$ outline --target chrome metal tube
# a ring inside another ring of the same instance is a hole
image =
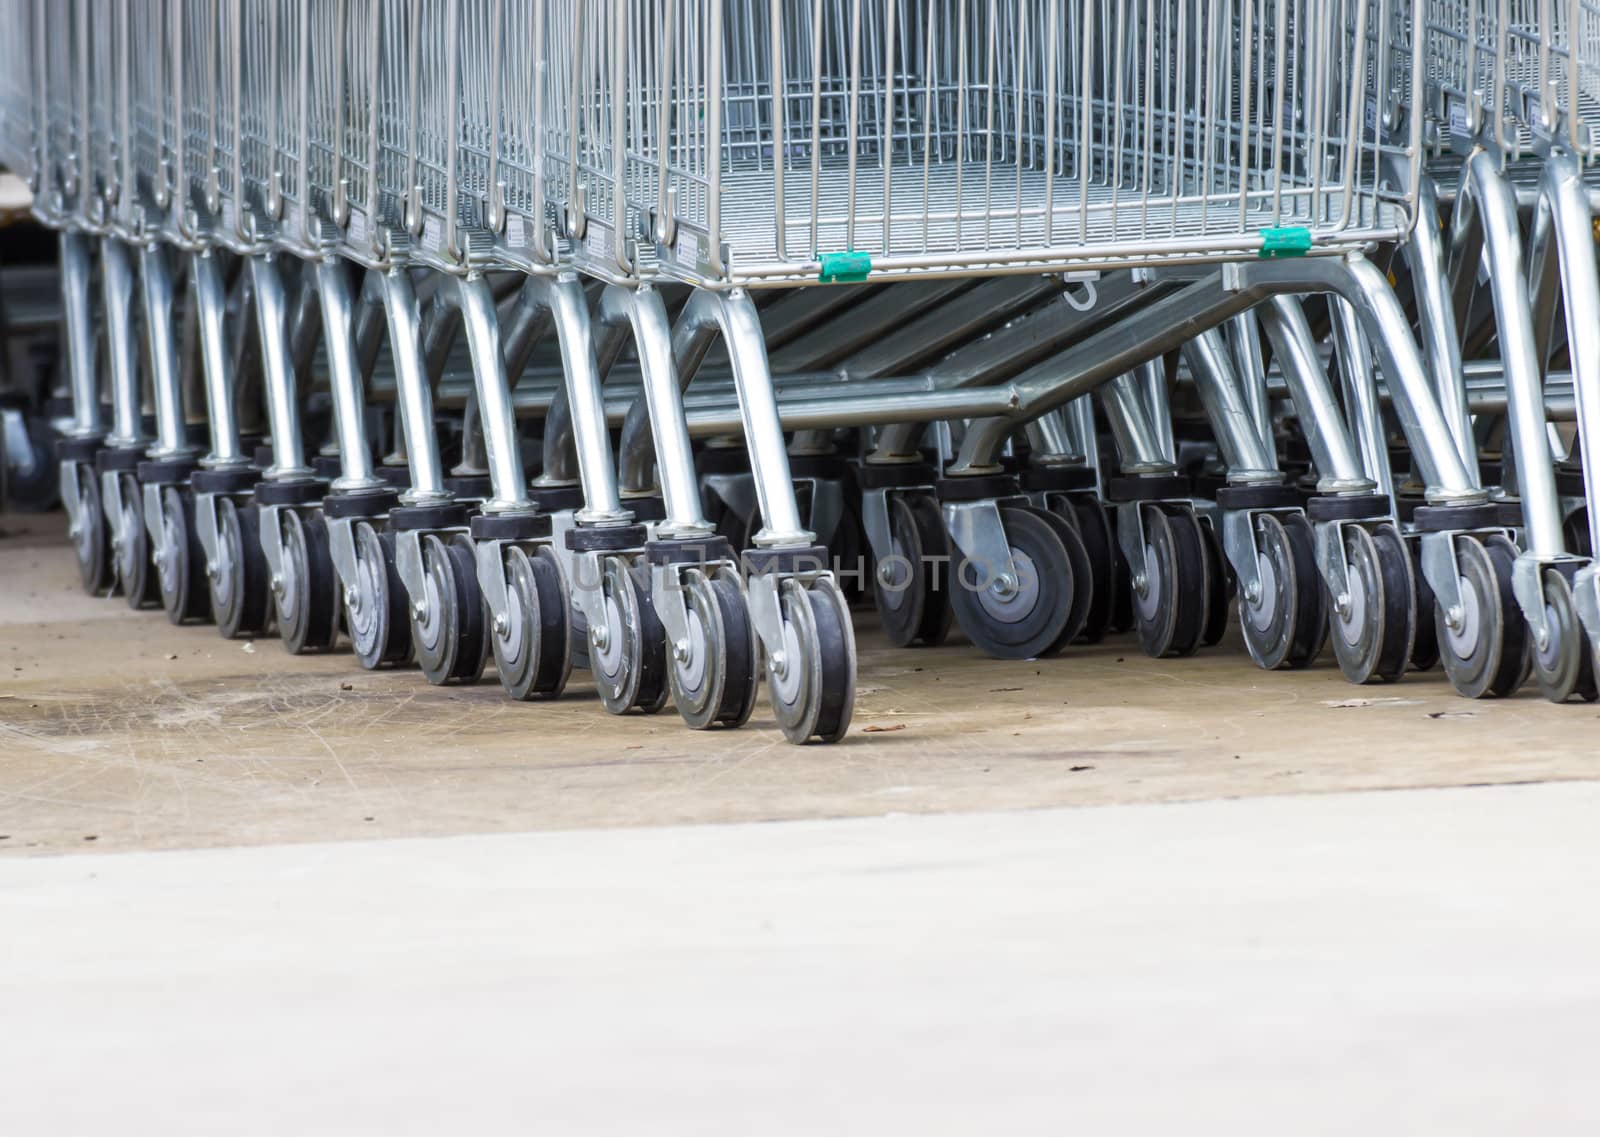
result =
[[[241,448],[230,354],[226,335],[227,296],[217,252],[204,248],[191,258],[191,275],[194,285],[203,380],[205,385],[211,445],[210,453],[202,459],[202,465],[215,468],[246,466],[248,461]]]
[[[1319,476],[1318,490],[1325,493],[1370,491],[1374,483],[1365,476],[1361,460],[1352,442],[1337,397],[1319,356],[1312,331],[1298,298],[1279,294],[1260,307],[1257,313],[1271,341]]]
[[[138,447],[147,440],[142,427],[142,401],[137,335],[133,326],[134,276],[132,259],[128,246],[116,238],[107,238],[101,241],[101,283],[113,418],[111,431],[105,438],[106,445],[121,448]]]
[[[175,317],[172,272],[166,246],[151,241],[140,248],[140,286],[157,434],[156,442],[148,453],[155,459],[178,459],[192,456],[196,449],[188,443],[179,363],[173,325]]]
[[[91,307],[91,256],[90,237],[80,232],[63,230],[59,239],[60,248],[64,333],[73,410],[73,424],[69,431],[74,438],[100,438],[104,432],[99,396],[95,355],[95,337]]]
[[[263,475],[270,480],[286,480],[309,477],[314,472],[306,463],[300,427],[296,377],[291,355],[288,330],[288,299],[277,256],[272,253],[248,257],[258,336],[262,360],[265,399],[272,438],[273,462]]]
[[[328,379],[341,465],[341,476],[332,483],[333,490],[348,491],[376,488],[384,484],[374,473],[369,442],[366,433],[365,410],[355,334],[355,303],[349,265],[341,260],[325,259],[315,264],[314,269],[329,371]]]

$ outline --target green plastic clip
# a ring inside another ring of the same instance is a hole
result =
[[[1304,256],[1311,250],[1313,244],[1311,231],[1303,226],[1261,229],[1262,244],[1259,254],[1260,259],[1273,259]]]
[[[824,253],[819,255],[820,264],[819,281],[823,283],[858,283],[866,280],[871,272],[871,257],[869,253],[850,251],[835,253]]]

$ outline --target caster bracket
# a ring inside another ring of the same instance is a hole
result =
[[[163,508],[161,498],[162,491],[165,487],[161,484],[142,484],[143,514],[145,527],[151,543],[152,558],[158,563],[164,563],[170,551],[166,545],[166,528],[162,518]]]
[[[121,549],[127,537],[124,527],[124,508],[121,471],[107,470],[99,473],[102,499],[102,509],[106,517],[111,537],[111,548],[114,554]]]
[[[218,515],[217,494],[210,492],[196,492],[194,496],[195,506],[196,533],[206,557],[207,575],[215,579],[219,548],[218,532],[219,528]]]
[[[354,535],[355,517],[331,517],[324,514],[328,537],[330,558],[343,591],[347,593],[357,589],[359,585]]]
[[[259,533],[262,550],[268,569],[270,588],[275,595],[282,591],[283,541],[281,523],[282,514],[293,506],[264,504],[258,506],[260,521]]]
[[[567,533],[578,527],[577,511],[567,509],[552,513],[552,542],[566,579],[571,602],[584,617],[593,636],[593,629],[606,627],[606,612],[599,552],[571,550],[568,546]],[[500,591],[504,594],[503,580]],[[497,613],[502,609],[491,609]]]
[[[81,514],[81,490],[79,478],[79,462],[64,459],[59,464],[60,471],[61,499],[69,520],[69,536],[75,539],[82,531],[84,520]]]
[[[943,502],[942,507],[946,528],[953,542],[967,561],[984,567],[988,580],[996,581],[1002,578],[1016,583],[1020,578],[1002,522],[998,503],[991,498],[966,502]]]
[[[1224,550],[1235,572],[1239,593],[1253,603],[1259,598],[1261,588],[1260,571],[1260,554],[1256,539],[1255,519],[1258,513],[1272,511],[1244,510],[1221,510],[1221,533]]]
[[[1549,642],[1550,632],[1545,599],[1544,572],[1547,567],[1563,564],[1583,563],[1581,558],[1569,555],[1542,557],[1526,551],[1518,555],[1513,563],[1512,580],[1513,592],[1537,647],[1542,648]],[[1580,621],[1582,615],[1580,602]]]

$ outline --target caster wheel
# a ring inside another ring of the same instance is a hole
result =
[[[1411,670],[1428,671],[1437,665],[1441,659],[1434,621],[1427,617],[1435,608],[1433,592],[1420,565],[1420,543],[1412,543],[1407,546],[1411,557],[1411,568],[1415,600],[1414,609],[1419,618],[1415,622],[1415,633],[1410,659]]]
[[[1530,665],[1527,628],[1512,592],[1512,567],[1516,554],[1513,546],[1503,538],[1455,537],[1462,606],[1453,625],[1436,600],[1435,626],[1442,664],[1456,692],[1468,698],[1501,697],[1514,693],[1526,677]]]
[[[1232,590],[1228,564],[1217,532],[1209,523],[1199,522],[1206,552],[1207,574],[1206,615],[1200,646],[1209,647],[1217,645],[1225,634],[1228,621],[1228,604]]]
[[[1146,579],[1144,590],[1134,592],[1135,626],[1142,649],[1153,658],[1191,655],[1200,647],[1208,613],[1209,585],[1208,558],[1198,522],[1188,510],[1144,506]]]
[[[948,572],[948,544],[937,502],[924,495],[893,495],[888,500],[891,555],[874,567],[873,582],[874,599],[885,635],[893,646],[938,645],[946,639],[952,618]]]
[[[1531,636],[1531,658],[1533,673],[1542,694],[1550,701],[1560,703],[1574,699],[1593,703],[1599,694],[1596,683],[1594,653],[1588,638],[1578,619],[1571,587],[1566,577],[1555,569],[1546,569],[1543,578],[1545,618],[1549,634],[1546,643],[1542,646]]]
[[[959,624],[972,643],[991,657],[1005,659],[1033,659],[1059,649],[1071,619],[1075,585],[1073,565],[1059,532],[1066,525],[1056,519],[1054,525],[1032,510],[1005,506],[1000,511],[1005,533],[1017,571],[1017,581],[1003,582],[997,569],[961,558],[957,563],[949,594]]]
[[[1342,605],[1330,605],[1328,617],[1329,636],[1343,675],[1352,683],[1393,682],[1403,677],[1413,653],[1413,641],[1417,624],[1411,560],[1402,538],[1390,525],[1371,531],[1356,525],[1344,529],[1344,551],[1349,592]]]
[[[122,537],[115,550],[116,573],[125,600],[130,608],[137,610],[153,606],[159,598],[159,584],[152,560],[149,536],[145,523],[141,487],[135,477],[123,473],[120,477],[122,515],[120,522]]]
[[[209,592],[202,586],[205,556],[194,522],[193,498],[177,486],[167,486],[161,493],[161,511],[159,519],[162,536],[155,562],[161,604],[170,622],[177,625],[210,617]]]
[[[392,534],[382,533],[370,522],[360,521],[353,525],[355,580],[345,597],[344,624],[358,662],[367,670],[406,662],[412,650],[407,617],[407,596],[395,566],[394,541]]]
[[[735,572],[723,567],[710,576],[705,569],[687,569],[680,578],[688,617],[688,644],[667,654],[668,676],[674,705],[687,725],[695,730],[715,726],[739,727],[747,721],[754,706],[759,681],[756,637],[749,619],[745,597]]]
[[[292,655],[329,650],[337,640],[340,591],[331,559],[325,522],[318,514],[286,509],[281,516],[283,557],[281,587],[274,590],[278,625],[283,645]]]
[[[496,630],[491,639],[498,676],[507,694],[518,701],[558,697],[564,690],[571,673],[569,603],[565,580],[553,550],[547,546],[514,546],[505,549],[504,570],[506,575],[508,611],[503,630]]]
[[[1028,511],[1051,527],[1062,544],[1070,566],[1070,591],[1066,594],[1067,620],[1056,642],[1042,654],[1047,656],[1058,654],[1070,643],[1079,638],[1088,620],[1093,601],[1093,569],[1082,539],[1075,526],[1057,514],[1046,510],[1029,508]]]
[[[590,666],[602,703],[608,712],[619,715],[635,709],[653,714],[662,708],[668,693],[665,658],[665,634],[650,602],[648,579],[643,565],[635,566],[627,556],[614,555],[603,558],[600,581],[606,621],[600,629],[591,627]]]
[[[1240,592],[1238,607],[1242,635],[1252,659],[1264,670],[1299,669],[1310,665],[1321,651],[1327,626],[1326,594],[1316,567],[1313,535],[1310,525],[1302,516],[1262,514],[1255,519],[1261,592],[1254,600]]]
[[[1072,524],[1080,540],[1089,568],[1089,599],[1084,627],[1076,638],[1078,642],[1093,644],[1102,641],[1114,624],[1119,590],[1127,591],[1126,572],[1118,570],[1119,557],[1109,514],[1102,502],[1089,494],[1076,494],[1057,501],[1061,504],[1053,511]]]
[[[103,502],[96,471],[92,466],[80,465],[78,469],[79,497],[79,524],[72,536],[83,590],[91,596],[109,595],[115,585],[114,568],[110,554],[111,545],[109,527],[103,512]]]
[[[215,571],[209,578],[212,616],[225,639],[257,635],[266,629],[270,612],[270,593],[267,568],[259,537],[259,512],[253,505],[241,505],[228,497],[217,500],[217,553]]]
[[[790,743],[803,744],[814,738],[825,743],[835,742],[846,734],[852,713],[856,676],[856,655],[848,610],[840,590],[831,580],[823,579],[808,587],[794,578],[781,580],[779,601],[783,619],[783,653],[768,658],[769,693],[778,724]]]
[[[454,682],[472,683],[480,679],[487,660],[484,607],[476,576],[473,550],[469,540],[459,535],[447,540],[431,534],[424,537],[422,545],[423,576],[426,599],[420,613],[414,605],[410,611],[411,632],[416,659],[427,680],[434,686]]]

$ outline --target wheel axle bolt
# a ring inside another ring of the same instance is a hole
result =
[[[1459,630],[1463,624],[1464,618],[1464,612],[1461,606],[1457,605],[1452,605],[1445,611],[1445,621],[1447,626],[1455,630]]]
[[[787,661],[786,654],[780,651],[772,653],[769,660],[769,666],[773,673],[780,676],[785,675],[787,671]]]
[[[1259,604],[1262,597],[1262,588],[1259,581],[1251,581],[1245,590],[1245,596],[1248,602],[1252,605]]]
[[[275,575],[271,577],[270,586],[273,592],[280,595],[284,592],[285,588],[283,578],[279,575]]]
[[[423,601],[416,601],[412,607],[413,611],[419,619],[425,618],[427,613],[427,604]]]
[[[893,573],[891,566],[887,564],[880,564],[877,569],[876,574],[878,580],[886,585],[892,583]]]
[[[1350,614],[1352,603],[1351,595],[1347,592],[1342,592],[1334,599],[1334,607],[1341,617],[1346,617]]]
[[[352,587],[345,589],[344,597],[346,605],[351,608],[356,608],[358,605],[358,598],[356,590]]]
[[[690,649],[688,643],[684,640],[680,639],[673,642],[673,655],[675,660],[680,663],[688,663],[690,656]]]
[[[994,581],[992,588],[995,593],[1002,596],[1011,595],[1017,591],[1017,580],[1010,574],[1000,574]]]
[[[1133,575],[1131,579],[1131,583],[1135,592],[1141,595],[1147,594],[1148,588],[1148,578],[1146,574],[1141,572]]]
[[[509,627],[509,622],[504,614],[495,614],[493,621],[493,626],[496,634],[503,637],[508,633]]]
[[[596,649],[603,652],[607,649],[609,642],[609,635],[607,629],[601,626],[593,626],[590,630],[590,641]]]

